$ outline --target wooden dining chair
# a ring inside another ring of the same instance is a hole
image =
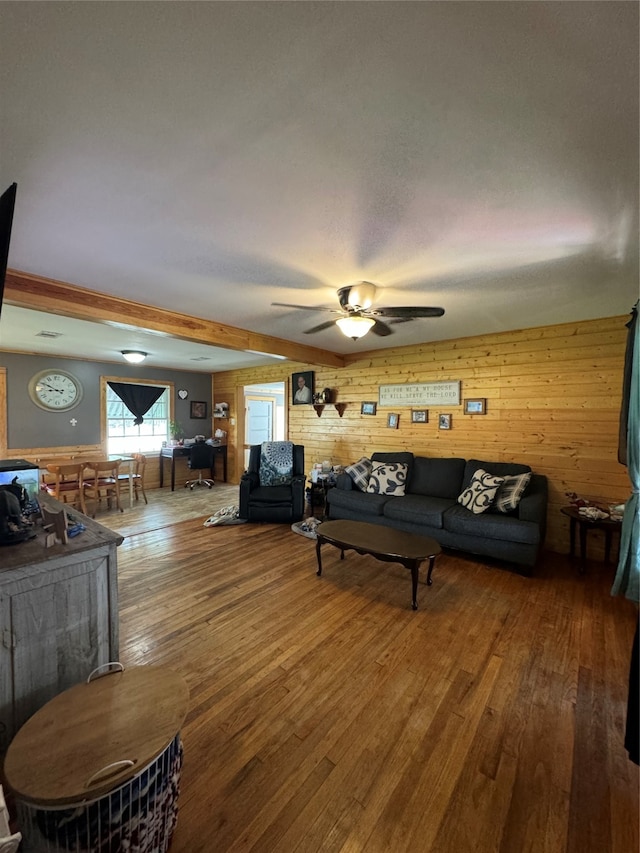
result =
[[[65,463],[51,463],[46,466],[46,470],[54,479],[46,478],[42,485],[45,492],[61,502],[75,505],[86,515],[86,509],[84,501],[83,474],[86,462],[67,462]]]
[[[133,488],[136,502],[139,500],[139,492],[141,492],[146,505],[148,503],[145,490],[144,477],[147,460],[145,455],[140,453],[131,454],[135,460],[133,473],[120,473],[118,477],[120,484],[128,487],[130,478],[133,480]]]
[[[120,502],[120,490],[119,471],[121,460],[102,459],[87,462],[83,475],[83,497],[86,503],[87,498],[95,502],[92,517],[94,518],[103,498],[107,500],[107,508],[111,508],[113,498],[119,511],[124,512]]]

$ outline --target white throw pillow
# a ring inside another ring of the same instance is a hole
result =
[[[480,514],[486,511],[490,507],[499,488],[502,484],[505,478],[493,476],[483,469],[477,469],[473,476],[469,485],[460,495],[457,499],[460,504],[468,509],[475,514]]]
[[[408,465],[403,463],[385,463],[374,463],[372,467],[370,478],[366,489],[367,493],[382,494],[397,496],[401,496],[405,494],[405,489],[408,470]]]

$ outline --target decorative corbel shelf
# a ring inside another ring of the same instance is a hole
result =
[[[338,413],[340,417],[342,417],[347,405],[346,403],[336,403],[332,404]],[[326,404],[314,404],[313,407],[318,417],[321,417]]]

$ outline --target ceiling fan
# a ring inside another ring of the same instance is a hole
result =
[[[327,329],[336,324],[345,335],[355,340],[362,337],[369,331],[379,336],[387,336],[393,333],[391,325],[406,322],[418,318],[440,317],[446,312],[441,307],[372,307],[377,286],[370,282],[363,281],[341,288],[337,291],[340,309],[334,309],[274,302],[272,306],[286,307],[303,310],[324,311],[341,315],[336,319],[329,320],[306,330],[304,334],[313,334]],[[379,318],[390,320],[388,324]]]

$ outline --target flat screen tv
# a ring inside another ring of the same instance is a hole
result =
[[[16,195],[17,185],[15,182],[0,196],[0,311],[1,313],[4,294],[4,287],[8,260],[9,248]]]

